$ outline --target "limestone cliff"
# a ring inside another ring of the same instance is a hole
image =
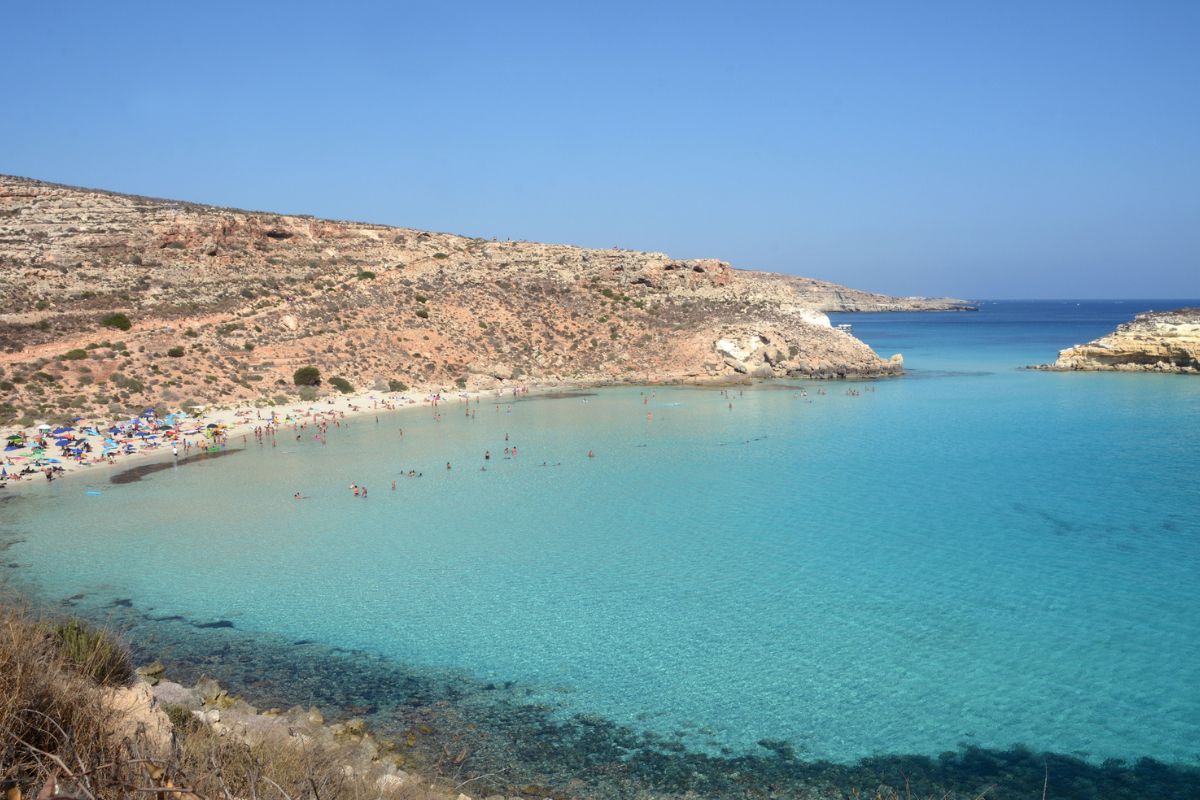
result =
[[[819,310],[939,307],[936,302],[897,300],[803,278],[738,270],[716,260],[676,260],[664,254],[481,239],[377,225],[228,209],[61,186],[0,176],[0,388],[0,402],[10,413],[110,410],[150,403],[215,402],[279,399],[293,390],[292,372],[308,364],[363,389],[397,386],[488,388],[504,380],[524,383],[702,381],[747,376],[843,377],[891,374],[901,369],[848,334],[831,328]]]
[[[1088,343],[1063,350],[1050,368],[1061,370],[1103,370],[1146,371],[1200,374],[1200,308],[1183,308],[1171,311],[1139,313],[1132,322],[1122,324],[1112,333]]]

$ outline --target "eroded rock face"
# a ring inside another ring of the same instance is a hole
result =
[[[1171,311],[1139,313],[1132,322],[1122,324],[1112,333],[1088,343],[1063,350],[1051,368],[1059,370],[1101,370],[1144,371],[1200,374],[1200,308],[1184,308]]]
[[[4,399],[19,409],[36,403],[38,381],[55,384],[55,396],[69,397],[75,413],[103,412],[108,403],[135,407],[168,399],[240,403],[293,391],[292,372],[310,365],[364,389],[390,378],[419,389],[485,389],[511,381],[525,384],[678,381],[790,375],[837,376],[891,374],[899,369],[847,334],[832,330],[822,309],[929,307],[792,276],[737,270],[718,260],[676,260],[664,254],[478,239],[383,226],[234,210],[86,190],[0,176],[0,367],[15,386]],[[102,327],[101,320],[117,311],[130,318],[129,330]],[[85,355],[64,360],[63,353],[78,349]]]

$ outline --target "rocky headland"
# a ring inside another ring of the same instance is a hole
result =
[[[1184,308],[1175,310],[1137,314],[1133,321],[1121,325],[1112,333],[1085,344],[1075,346],[1061,351],[1055,363],[1041,368],[1056,370],[1100,370],[1200,374],[1200,308]]]
[[[290,402],[296,398],[295,369],[316,366],[324,380],[307,392],[425,389],[487,389],[508,385],[698,382],[794,376],[821,378],[891,375],[902,370],[900,358],[884,359],[850,334],[830,327],[825,311],[943,310],[968,308],[957,301],[886,297],[807,278],[741,270],[716,260],[679,260],[665,254],[483,239],[370,224],[229,209],[69,187],[0,175],[0,423],[67,416],[111,416],[154,404],[169,406]]]

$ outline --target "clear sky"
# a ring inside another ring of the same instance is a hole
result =
[[[891,293],[971,297],[1194,297],[1200,294],[1200,2],[677,2],[227,3],[46,2],[7,3],[0,60],[0,171],[58,182],[254,209],[311,214],[484,236],[666,251],[677,257],[718,257],[740,267],[785,271]]]

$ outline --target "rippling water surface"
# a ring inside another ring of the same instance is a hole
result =
[[[1160,303],[986,303],[977,314],[843,315],[879,353],[904,352],[909,376],[879,382],[775,385],[735,390],[613,388],[585,396],[505,402],[486,397],[471,419],[456,400],[437,422],[426,409],[354,419],[322,445],[308,436],[280,435],[278,445],[158,473],[127,485],[109,485],[105,476],[60,481],[0,504],[0,541],[12,580],[49,604],[65,600],[91,616],[122,615],[183,659],[190,642],[235,641],[254,672],[254,640],[277,654],[338,647],[419,677],[515,691],[559,721],[581,713],[715,757],[762,751],[759,741],[784,742],[801,759],[850,763],[879,754],[933,755],[965,745],[1002,751],[1016,744],[1078,757],[1084,764],[1147,756],[1182,767],[1200,762],[1200,379],[1182,376],[1044,373],[1020,370]],[[289,676],[276,674],[270,690],[286,699]],[[351,482],[370,487],[366,501],[349,494]]]

